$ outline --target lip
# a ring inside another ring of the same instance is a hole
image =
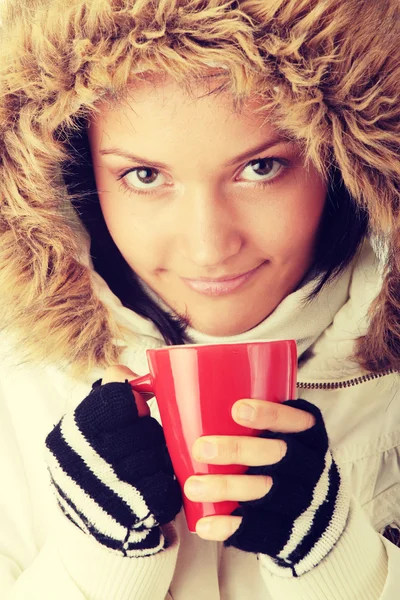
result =
[[[232,277],[227,276],[214,279],[204,279],[206,278],[197,279],[181,278],[189,288],[202,294],[214,296],[226,294],[233,292],[254,276],[263,264],[241,275]]]

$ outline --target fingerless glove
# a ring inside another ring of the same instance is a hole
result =
[[[243,517],[240,527],[224,544],[249,552],[264,554],[272,559],[266,562],[272,572],[286,577],[299,576],[316,566],[331,550],[343,532],[349,511],[349,496],[328,446],[328,438],[321,413],[317,407],[304,400],[291,400],[283,404],[312,413],[316,420],[315,425],[305,431],[287,434],[264,431],[259,437],[284,440],[287,445],[287,453],[279,462],[272,465],[248,468],[247,473],[272,476],[273,484],[267,495],[255,501],[241,502],[239,507],[231,514]]]
[[[181,494],[167,450],[162,428],[156,420],[149,416],[139,418],[131,386],[126,383],[109,383],[102,386],[94,386],[88,397],[80,403],[74,411],[65,415],[48,436],[46,440],[48,467],[59,505],[67,517],[83,531],[111,550],[129,557],[147,556],[161,551],[167,545],[160,526],[173,520],[181,508]]]

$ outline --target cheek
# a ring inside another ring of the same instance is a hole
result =
[[[101,186],[99,181],[98,188],[109,190],[105,192],[99,192],[99,199],[104,219],[110,234],[114,242],[129,265],[135,270],[148,265],[149,269],[156,262],[158,256],[162,253],[160,249],[163,243],[162,237],[155,231],[154,227],[149,226],[149,220],[136,212],[133,208],[128,195],[115,186],[111,187]]]
[[[264,223],[268,223],[268,232],[264,230],[262,234],[267,251],[269,247],[272,254],[279,255],[283,261],[289,260],[293,261],[294,256],[300,262],[307,261],[312,253],[324,208],[326,200],[326,185],[318,179],[314,185],[296,185],[296,189],[288,190],[273,218],[264,218]]]
[[[154,235],[154,231],[150,228],[139,222],[132,214],[117,215],[112,211],[105,217],[107,226],[114,241],[123,256],[130,266],[135,270],[141,266],[150,266],[156,262],[159,251],[159,247],[162,241]]]

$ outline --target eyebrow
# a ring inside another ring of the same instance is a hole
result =
[[[140,157],[129,152],[121,148],[113,147],[109,148],[104,148],[99,150],[99,155],[115,155],[143,165],[150,165],[160,169],[169,169],[170,167],[164,163],[152,160],[144,157]],[[250,149],[230,160],[223,166],[227,167],[241,162],[253,156],[264,152],[268,149],[282,143],[288,143],[293,141],[286,137],[277,137],[270,140]]]

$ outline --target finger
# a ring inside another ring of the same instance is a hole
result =
[[[315,424],[315,418],[311,413],[282,404],[263,400],[246,399],[237,401],[232,408],[232,416],[236,422],[255,429],[266,430],[283,433],[293,433],[307,430]]]
[[[184,492],[189,500],[200,502],[242,501],[250,501],[262,498],[269,492],[272,486],[272,477],[261,475],[243,475],[213,475],[193,476],[188,478],[184,485]]]
[[[106,383],[131,381],[139,376],[127,367],[122,365],[113,365],[106,369],[102,378],[102,385],[105,385]],[[145,398],[138,392],[132,390],[135,400],[138,412],[139,417],[148,416],[150,415],[150,410],[148,406]]]
[[[224,541],[230,537],[239,527],[242,521],[242,517],[232,516],[219,516],[206,517],[199,520],[196,525],[196,533],[202,538],[207,540]]]
[[[286,442],[280,439],[264,439],[256,437],[242,436],[204,436],[197,439],[193,446],[192,453],[193,457],[200,462],[211,464],[235,464],[249,466],[260,466],[273,464],[279,461],[285,456],[287,449]]]

